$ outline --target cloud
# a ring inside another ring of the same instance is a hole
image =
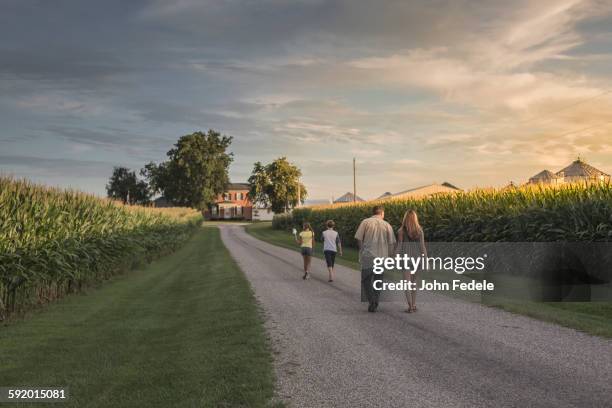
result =
[[[4,174],[14,174],[18,176],[27,174],[28,176],[47,177],[65,176],[70,173],[73,177],[80,178],[99,177],[101,175],[110,175],[112,168],[117,163],[99,161],[83,160],[60,158],[52,158],[18,155],[0,155],[0,168]]]
[[[110,127],[88,128],[84,128],[76,126],[58,125],[51,125],[46,128],[39,130],[38,137],[40,138],[47,134],[60,137],[67,141],[75,143],[81,151],[96,149],[102,149],[109,152],[125,152],[136,157],[144,158],[148,158],[152,156],[157,156],[161,153],[169,150],[174,141],[167,140],[153,136],[147,136],[130,132],[123,129]]]
[[[10,48],[0,48],[3,57],[0,61],[0,76],[3,80],[12,79],[44,81],[61,81],[68,84],[78,82],[80,86],[90,87],[96,81],[107,82],[115,76],[129,72],[129,68],[112,53],[80,47],[69,48],[64,46],[39,48],[35,50]]]
[[[478,9],[477,2],[469,1],[462,5],[446,4],[444,8],[434,2],[411,2],[352,0],[308,0],[300,1],[268,0],[256,2],[245,0],[225,2],[181,0],[170,5],[164,0],[149,2],[138,14],[138,20],[148,24],[156,24],[185,34],[188,46],[211,50],[213,44],[239,51],[244,55],[262,55],[297,54],[338,55],[359,51],[370,52],[372,48],[391,49],[447,38],[446,33],[451,30],[458,42],[464,30],[473,20],[471,13]]]
[[[156,123],[180,123],[201,126],[214,127],[219,125],[220,123],[225,122],[231,117],[231,121],[237,121],[238,118],[216,112],[208,111],[206,107],[183,103],[179,103],[161,99],[146,101],[139,101],[131,107],[137,116],[148,121]]]
[[[441,146],[447,147],[452,144],[463,144],[472,141],[478,137],[474,134],[460,133],[451,133],[449,134],[444,134],[437,136],[433,136],[427,139],[426,145],[433,146]]]
[[[328,196],[342,185],[350,185],[351,158],[358,156],[362,192],[366,197],[445,179],[464,186],[501,183],[526,177],[544,165],[552,167],[583,152],[589,160],[605,162],[611,151],[609,113],[612,109],[612,94],[602,94],[612,86],[609,69],[611,6],[610,0],[427,1],[306,0],[220,1],[179,0],[171,4],[161,0],[130,2],[111,0],[98,4],[69,1],[47,4],[8,0],[0,8],[0,141],[4,155],[47,149],[33,154],[53,158],[70,153],[102,162],[139,162],[162,157],[179,135],[210,128],[234,136],[232,178],[246,178],[254,160],[268,161],[285,154],[302,167],[312,195]],[[37,163],[28,159],[17,169],[24,174]],[[62,176],[68,182],[74,175],[68,166]]]
[[[59,93],[40,93],[33,95],[23,96],[16,100],[16,107],[41,112],[39,111],[53,112],[78,115],[99,115],[109,111],[97,100],[86,100],[82,98],[78,98],[71,95],[66,96]]]
[[[460,59],[453,59],[447,56],[445,49],[407,51],[405,55],[394,55],[384,58],[377,57],[353,61],[350,66],[357,69],[356,75],[365,76],[368,80],[385,84],[426,89],[436,93],[449,102],[474,106],[485,109],[497,108],[502,110],[523,111],[551,101],[567,103],[573,100],[591,97],[603,91],[594,83],[590,86],[580,77],[564,77],[546,72],[524,71],[519,72],[487,70],[482,65],[470,63]]]
[[[571,58],[565,54],[585,41],[576,29],[577,23],[601,10],[588,1],[571,0],[562,2],[552,1],[526,3],[510,14],[509,19],[495,21],[485,29],[473,34],[472,39],[456,47],[436,47],[413,49],[385,56],[376,56],[356,59],[348,62],[348,67],[361,77],[391,85],[423,88],[434,92],[451,102],[473,105],[483,108],[494,106],[515,110],[523,110],[550,100],[564,101],[592,96],[601,90],[593,83],[589,85],[581,75],[563,75],[536,69],[541,64],[555,59]]]

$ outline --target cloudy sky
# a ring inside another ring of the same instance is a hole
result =
[[[511,180],[522,182],[545,167],[555,172],[579,155],[608,173],[612,172],[612,0],[460,1],[192,0],[158,1],[58,1],[4,0],[0,3],[0,171],[50,184],[73,187],[100,194],[115,164],[138,169],[147,161],[159,161],[180,135],[211,128],[233,136],[234,161],[230,173],[232,181],[246,181],[254,162],[285,156],[301,167],[311,198],[337,197],[352,188],[352,157],[358,158],[358,194],[368,198],[429,183],[448,181],[463,188],[504,185]]]

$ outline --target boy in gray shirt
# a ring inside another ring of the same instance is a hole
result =
[[[329,276],[328,282],[333,282],[334,278],[334,271],[335,257],[338,252],[342,257],[342,249],[340,237],[338,232],[334,230],[335,224],[333,220],[329,220],[326,224],[328,229],[322,233],[323,245],[324,253],[328,270]]]

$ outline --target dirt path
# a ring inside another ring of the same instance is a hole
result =
[[[337,282],[328,284],[324,263],[313,259],[313,278],[307,281],[301,279],[301,260],[298,253],[260,241],[247,234],[241,226],[221,226],[222,239],[250,281],[268,317],[267,325],[274,344],[279,395],[295,407],[544,407],[609,407],[612,400],[612,342],[547,323],[439,295],[427,294],[419,298],[420,311],[415,314],[403,314],[404,304],[390,302],[382,304],[379,313],[370,314],[359,300],[359,276],[355,271],[341,266],[337,268]]]

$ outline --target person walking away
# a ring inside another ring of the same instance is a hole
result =
[[[324,254],[328,270],[329,276],[328,282],[334,282],[334,271],[335,259],[337,252],[342,257],[342,247],[340,237],[338,232],[334,230],[335,224],[333,220],[328,220],[326,223],[327,229],[322,233]]]
[[[388,257],[390,252],[394,249],[394,245],[396,241],[393,229],[389,223],[384,220],[384,207],[378,205],[373,207],[372,212],[372,216],[363,220],[360,224],[355,234],[355,239],[357,240],[359,248],[359,261],[361,265],[362,279],[362,301],[364,295],[369,304],[368,311],[373,312],[377,311],[380,294],[380,291],[374,288],[374,282],[383,280],[383,273],[376,277],[373,271],[373,266],[374,258],[381,257]]]
[[[311,227],[310,223],[306,222],[303,225],[303,229],[296,238],[297,243],[301,246],[301,252],[303,259],[303,263],[304,273],[303,278],[304,280],[308,279],[311,262],[312,254],[313,256],[314,233]]]
[[[419,223],[417,213],[413,210],[409,210],[404,215],[401,226],[398,231],[398,240],[396,253],[405,254],[409,257],[414,258],[423,256],[426,258],[427,254],[423,229]],[[411,290],[406,290],[405,294],[408,308],[406,310],[407,313],[417,312],[416,301],[416,289]],[[404,270],[404,279],[413,282],[413,289],[417,285],[418,271]]]

